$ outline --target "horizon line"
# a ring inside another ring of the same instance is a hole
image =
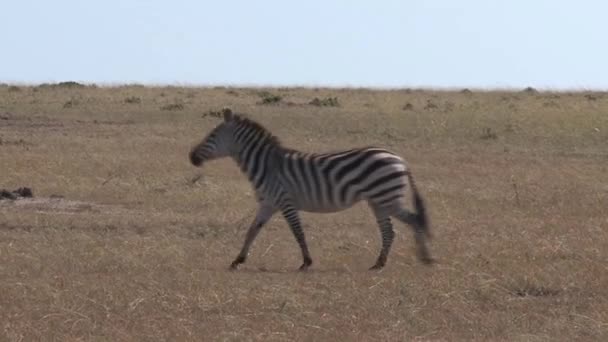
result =
[[[604,92],[608,91],[608,86],[604,87],[574,86],[567,87],[559,86],[533,86],[529,85],[523,86],[489,86],[477,85],[479,86],[467,85],[446,86],[427,84],[380,85],[368,84],[354,84],[345,82],[341,84],[305,83],[293,83],[271,82],[264,83],[248,82],[235,83],[229,82],[222,83],[218,82],[183,82],[179,81],[169,82],[154,82],[150,81],[146,82],[136,81],[111,81],[95,82],[73,79],[67,79],[60,81],[48,81],[38,82],[16,81],[8,81],[0,80],[0,86],[16,86],[33,87],[55,85],[62,83],[74,82],[84,86],[93,87],[108,88],[129,87],[168,88],[174,87],[179,88],[255,88],[268,88],[273,89],[282,88],[305,89],[347,89],[393,91],[401,91],[405,90],[420,91],[461,91],[466,90],[482,92],[511,91],[517,91],[532,90],[550,92],[582,92],[586,91],[599,92]]]

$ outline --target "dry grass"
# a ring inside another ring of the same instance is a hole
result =
[[[260,104],[261,89],[150,88],[138,86],[102,88],[70,86],[0,87],[0,188],[30,186],[35,199],[0,203],[0,335],[4,341],[109,341],[188,340],[333,341],[353,340],[384,341],[422,340],[599,341],[608,339],[608,114],[608,94],[600,93],[376,91],[361,90],[265,89],[282,100],[272,104]],[[429,268],[416,261],[410,232],[401,225],[386,268],[380,272],[369,272],[381,244],[378,231],[365,204],[338,214],[302,214],[315,264],[308,273],[298,273],[300,253],[284,221],[276,216],[256,239],[248,262],[236,273],[227,270],[239,249],[256,206],[248,183],[230,160],[213,162],[200,171],[189,164],[187,150],[218,122],[216,111],[224,105],[245,112],[271,129],[288,145],[312,152],[356,145],[379,144],[401,153],[410,163],[429,208],[434,236],[431,247],[439,263]],[[317,106],[309,104],[315,98],[338,98],[339,106]]]

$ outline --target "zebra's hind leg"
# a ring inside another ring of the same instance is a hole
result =
[[[244,263],[247,257],[250,248],[253,242],[261,229],[266,223],[274,214],[276,210],[273,206],[265,204],[260,204],[256,216],[248,229],[245,241],[243,246],[240,252],[236,258],[231,264],[230,269],[236,269],[238,265]]]
[[[369,270],[378,270],[383,268],[386,263],[389,252],[394,239],[395,234],[393,228],[390,216],[383,211],[375,208],[374,213],[381,234],[382,242],[380,253],[375,264]]]
[[[308,249],[304,233],[302,229],[300,219],[297,211],[293,207],[289,206],[285,206],[282,210],[282,213],[288,224],[297,242],[301,249],[303,259],[303,263],[299,269],[303,271],[308,269],[308,267],[312,264],[312,260]]]
[[[427,228],[423,224],[417,214],[412,213],[407,209],[399,205],[392,216],[396,217],[400,221],[412,227],[414,233],[416,244],[417,254],[418,258],[422,263],[427,264],[432,264],[434,261],[430,254],[428,250],[427,243],[427,235],[428,237]]]

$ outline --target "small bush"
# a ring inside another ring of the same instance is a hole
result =
[[[8,87],[8,92],[17,92],[21,91],[21,88],[17,86],[16,86],[13,85]]]
[[[38,85],[35,89],[43,89],[48,88],[52,89],[59,88],[84,88],[87,86],[74,81],[64,81],[66,82],[52,83],[43,83]],[[94,85],[92,85],[92,87],[97,87]]]
[[[449,112],[453,111],[456,107],[456,105],[452,102],[448,101],[445,103],[444,112]]]
[[[405,104],[402,108],[402,109],[407,111],[412,110],[414,110],[414,108],[413,104],[412,104],[408,102],[408,103]]]
[[[66,82],[61,82],[55,85],[58,87],[63,88],[83,88],[86,86],[77,82],[71,81],[64,81]]]
[[[524,93],[531,94],[537,94],[538,92],[535,88],[531,87],[526,87],[523,91]]]
[[[79,101],[75,99],[71,99],[64,103],[63,108],[71,108],[79,104]]]
[[[554,296],[558,295],[561,291],[559,289],[555,288],[548,287],[533,283],[527,280],[524,280],[519,283],[514,284],[510,286],[511,294],[520,297],[545,297]]]
[[[167,104],[161,107],[160,109],[166,111],[179,111],[184,109],[186,107],[181,103],[170,103],[172,104]]]
[[[431,110],[436,109],[439,107],[433,101],[429,99],[428,101],[427,99],[427,103],[424,108],[426,110]]]
[[[551,100],[552,101],[547,101],[543,103],[544,108],[545,107],[554,108],[560,107],[559,106],[556,102]]]
[[[264,91],[264,92],[259,93],[259,95],[261,98],[262,99],[261,104],[266,104],[264,105],[270,104],[274,104],[279,103],[282,99],[282,97],[281,96],[272,94],[268,92]]]
[[[496,133],[490,128],[485,128],[485,129],[483,133],[480,137],[482,140],[496,140],[498,137]]]
[[[141,98],[134,96],[129,97],[125,98],[124,102],[128,104],[137,104],[141,103]]]
[[[336,107],[340,105],[337,97],[329,97],[321,99],[320,99],[316,97],[308,103],[311,105],[317,106]]]
[[[221,118],[223,117],[223,112],[220,110],[210,110],[204,113],[203,113],[201,117],[204,118],[208,117]]]
[[[462,89],[460,92],[463,94],[468,95],[472,95],[473,93],[470,89],[466,88]]]
[[[592,94],[585,94],[584,96],[587,100],[591,101],[595,101],[599,98],[598,97]]]

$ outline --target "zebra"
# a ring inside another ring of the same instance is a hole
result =
[[[384,268],[395,235],[391,220],[391,216],[413,228],[418,260],[424,264],[432,264],[433,260],[426,245],[431,236],[424,202],[416,187],[412,174],[401,157],[386,149],[371,146],[324,153],[307,153],[284,146],[279,139],[260,123],[242,114],[235,113],[225,106],[222,110],[223,120],[189,151],[190,162],[197,167],[202,167],[203,163],[220,158],[231,157],[247,176],[254,190],[257,203],[257,212],[246,233],[244,243],[239,253],[229,267],[232,271],[245,262],[251,246],[259,232],[275,213],[280,212],[288,224],[301,250],[303,262],[298,270],[306,270],[313,264],[299,216],[299,211],[319,213],[337,212],[350,208],[360,201],[366,201],[374,215],[381,234],[381,249],[374,265],[368,270],[378,270]],[[414,213],[405,208],[404,193],[408,183],[413,195]]]

